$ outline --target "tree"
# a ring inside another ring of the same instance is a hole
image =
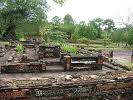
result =
[[[128,44],[132,46],[133,46],[133,26],[131,24],[128,28]]]
[[[52,30],[55,31],[61,30],[60,29],[61,22],[60,24],[61,21],[61,18],[58,16],[54,16],[52,19]]]
[[[88,36],[90,39],[96,39],[96,38],[100,38],[101,37],[101,33],[98,28],[95,27],[95,25],[93,23],[90,22],[90,23],[89,22],[87,27],[87,33],[89,33]],[[99,32],[98,32],[99,31]],[[100,32],[100,33],[99,32]]]
[[[124,28],[119,28],[115,30],[112,35],[111,38],[113,41],[114,42],[118,43],[123,42],[124,42]]]
[[[65,25],[70,25],[74,24],[74,22],[72,16],[69,14],[68,14],[64,16],[63,21]]]
[[[61,20],[62,19],[58,16],[54,16],[52,19],[52,23],[56,25],[59,25]]]
[[[87,26],[85,22],[86,21],[81,21],[79,24],[79,32],[78,32],[80,37],[82,37],[80,38],[84,37],[88,38],[88,34],[89,34],[87,31]]]
[[[65,32],[66,32],[67,36],[68,34],[68,39],[71,39],[71,37],[74,32],[75,26],[73,25],[61,24],[60,27],[60,31]]]
[[[51,26],[48,22],[46,23],[41,25],[39,31],[39,36],[41,37],[41,41],[42,39],[45,43],[49,42],[49,36],[48,35],[51,30]]]
[[[96,30],[94,31],[97,31],[95,35],[96,35],[97,38],[101,38],[102,31],[103,19],[99,18],[97,18],[89,22],[89,23],[91,26],[92,27]]]
[[[16,31],[15,33],[17,25],[20,24],[27,22],[31,22],[33,21],[38,24],[45,20],[46,19],[46,15],[45,12],[48,11],[49,6],[48,5],[46,1],[47,0],[5,0],[4,2],[4,0],[0,2],[0,3],[4,5],[0,8],[0,15],[1,15],[0,17],[3,22],[3,23],[5,27],[5,31],[4,36],[7,38],[17,39],[15,37]]]
[[[108,32],[108,33],[112,33],[113,32],[115,28],[115,24],[113,20],[111,19],[107,19],[103,21],[104,30]]]
[[[74,26],[75,28],[74,23],[72,16],[70,14],[66,14],[63,19],[63,23],[64,23],[61,27],[63,31],[65,31],[69,37],[67,38],[71,39],[71,36],[74,31]]]
[[[125,42],[127,47],[129,41],[128,40],[130,36],[132,36],[131,33],[130,33],[132,30],[131,29],[132,29],[130,26],[132,26],[133,25],[133,13],[131,13],[127,16],[126,20],[123,19],[122,17],[120,17],[121,22],[119,22],[120,23],[120,25],[123,25],[125,27],[125,31],[124,32],[125,33]],[[129,36],[129,33],[130,33],[130,36]],[[131,28],[131,29],[130,28]]]
[[[2,32],[4,32],[4,36],[7,40],[8,38],[15,39],[16,39],[16,30],[17,26],[23,23],[27,22],[32,23],[30,22],[34,22],[34,23],[39,30],[39,24],[40,26],[42,22],[46,20],[47,16],[46,18],[46,13],[49,9],[50,6],[47,4],[47,0],[1,0],[0,3],[0,20],[1,26],[0,28],[5,31]],[[55,2],[59,4],[63,4],[66,0],[52,0]]]
[[[72,37],[73,42],[78,42],[76,41],[80,38],[79,34],[80,36],[79,31],[80,29],[78,25],[77,24],[74,30],[74,34],[73,32]]]

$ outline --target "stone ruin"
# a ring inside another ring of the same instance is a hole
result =
[[[114,56],[111,51],[109,56],[104,55],[101,53],[92,53],[89,55],[72,55],[69,53],[61,52],[60,46],[49,46],[37,45],[33,43],[29,43],[23,42],[23,45],[25,49],[24,52],[18,54],[15,50],[15,45],[5,46],[6,50],[6,53],[11,55],[5,55],[2,57],[0,59],[5,59],[5,63],[1,64],[0,93],[0,100],[32,100],[33,97],[36,100],[42,100],[40,99],[49,100],[73,100],[77,99],[82,100],[87,100],[92,97],[94,97],[98,100],[133,100],[133,72],[125,69],[119,68],[119,66],[114,66],[110,64],[105,64],[105,58]],[[27,74],[28,73],[33,73],[34,77]],[[118,67],[118,70],[114,70],[114,67]],[[17,76],[21,73],[21,76]],[[7,77],[8,73],[10,75]],[[26,77],[22,77],[23,75]]]

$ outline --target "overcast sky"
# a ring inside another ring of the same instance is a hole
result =
[[[124,18],[126,21],[127,16],[133,12],[133,0],[68,0],[65,4],[65,5],[61,7],[61,6],[52,2],[52,0],[48,0],[48,2],[51,6],[51,10],[48,13],[48,18],[49,22],[52,18],[52,17],[56,15],[62,18],[64,17],[64,15],[68,14],[72,15],[73,19],[77,22],[84,21],[88,22],[88,21],[93,19],[99,17],[104,19],[109,18],[113,19],[115,22],[119,22],[120,21],[120,17]]]

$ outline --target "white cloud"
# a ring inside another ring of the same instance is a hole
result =
[[[62,18],[63,18],[65,14],[70,13],[68,14],[72,15],[73,19],[77,21],[77,22],[81,21],[85,20],[84,21],[88,22],[88,21],[98,17],[105,19],[107,18],[111,18],[115,20],[117,22],[119,20],[120,16],[124,18],[126,18],[126,16],[128,16],[129,8],[133,13],[133,0],[68,0],[65,5],[61,7],[61,6],[54,3],[50,0],[47,1],[49,2],[51,6],[51,10],[48,14],[48,19],[51,20],[53,16],[55,16],[56,15],[61,17]]]

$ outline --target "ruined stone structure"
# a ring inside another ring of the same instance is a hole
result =
[[[0,58],[0,62],[4,62],[0,66],[1,71],[0,80],[0,100],[33,100],[31,99],[38,100],[87,100],[91,98],[95,97],[96,100],[133,100],[133,71],[127,71],[124,69],[118,67],[120,66],[114,66],[110,64],[105,64],[104,60],[105,54],[103,57],[102,53],[98,53],[85,55],[72,55],[69,53],[61,53],[61,50],[59,46],[47,46],[39,45],[28,43],[23,43],[24,48],[25,48],[24,52],[20,53],[21,54],[16,53],[15,49],[15,45],[6,46],[6,54]],[[109,57],[113,57],[113,52],[111,52]],[[114,68],[118,68],[117,70]],[[31,73],[33,74],[26,74]]]

